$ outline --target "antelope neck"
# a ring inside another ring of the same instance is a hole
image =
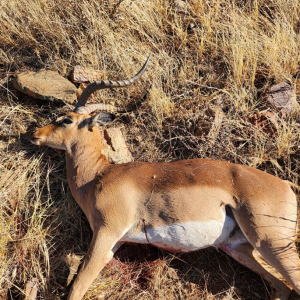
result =
[[[87,194],[90,186],[93,182],[97,174],[103,170],[109,163],[105,157],[101,152],[101,144],[100,135],[97,129],[97,133],[93,135],[93,137],[88,134],[85,138],[67,148],[65,155],[66,159],[67,173],[68,180],[71,191],[75,199],[81,207],[80,199],[86,199],[83,195]]]

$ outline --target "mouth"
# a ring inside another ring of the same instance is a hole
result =
[[[36,145],[40,145],[41,142],[41,138],[36,137],[32,136],[30,139],[31,142]]]

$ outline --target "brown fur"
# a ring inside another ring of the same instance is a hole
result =
[[[32,142],[38,145],[45,145],[66,150],[66,157],[68,180],[73,196],[86,215],[93,231],[93,238],[84,263],[71,289],[68,300],[80,300],[94,279],[122,243],[120,241],[130,227],[137,233],[151,228],[195,221],[200,222],[222,219],[220,207],[228,206],[238,226],[232,233],[231,237],[219,247],[240,262],[268,280],[273,290],[272,299],[287,300],[291,290],[282,282],[282,278],[300,294],[300,264],[294,242],[297,228],[297,201],[290,183],[250,167],[205,159],[190,160],[167,163],[143,163],[135,162],[117,165],[111,165],[101,154],[101,144],[99,130],[94,126],[90,131],[91,116],[70,113],[65,117],[72,120],[72,124],[64,124],[62,120],[38,129],[32,138]],[[231,247],[238,238],[242,241],[236,248]]]

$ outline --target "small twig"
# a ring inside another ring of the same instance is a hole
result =
[[[0,128],[6,120],[10,115],[11,114],[18,108],[16,107],[14,107],[6,116],[2,122],[1,121]]]
[[[2,236],[9,235],[11,234],[7,233],[9,232],[0,234],[0,238]]]
[[[1,87],[6,90],[10,95],[11,93],[11,97],[12,96],[16,99],[18,99],[18,97],[13,94],[9,89],[0,84],[0,88]]]

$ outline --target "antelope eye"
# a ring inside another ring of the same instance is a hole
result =
[[[67,118],[63,120],[62,123],[66,124],[70,124],[74,122],[70,119]]]

